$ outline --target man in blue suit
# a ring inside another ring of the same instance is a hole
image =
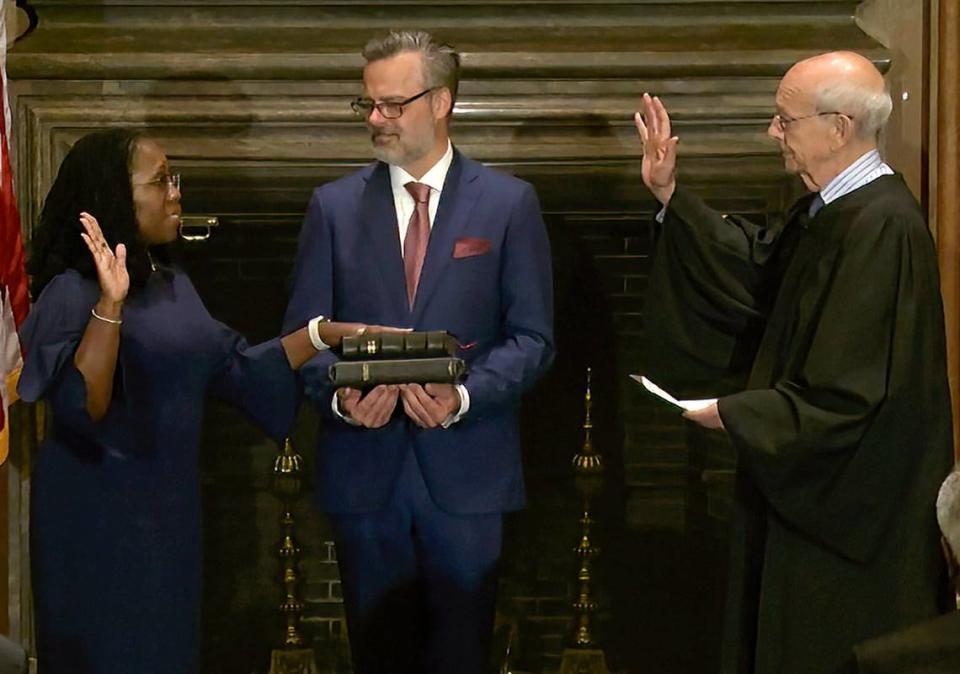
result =
[[[529,184],[487,168],[454,150],[447,135],[458,84],[459,55],[422,32],[402,32],[369,42],[364,51],[363,94],[352,107],[365,118],[378,162],[317,189],[310,202],[299,243],[293,292],[285,321],[285,332],[306,324],[319,313],[331,319],[430,330],[449,330],[461,343],[469,374],[460,386],[442,384],[379,386],[367,392],[331,389],[326,372],[336,357],[327,351],[301,370],[306,393],[322,411],[318,490],[321,508],[330,515],[336,541],[355,670],[358,674],[420,672],[468,674],[487,671],[504,513],[522,508],[525,500],[519,442],[518,411],[521,395],[542,375],[553,359],[551,262],[549,244],[535,192]]]

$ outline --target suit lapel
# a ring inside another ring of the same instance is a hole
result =
[[[476,167],[455,150],[453,160],[446,177],[431,232],[413,309],[413,324],[419,320],[432,294],[439,284],[446,266],[450,264],[455,241],[461,236],[470,217],[480,191]]]
[[[365,233],[364,240],[369,242],[391,306],[399,310],[397,316],[406,319],[408,315],[405,278],[399,238],[399,233],[388,165],[379,161],[368,176],[360,206],[360,221]]]

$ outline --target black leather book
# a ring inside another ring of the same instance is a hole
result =
[[[424,383],[459,383],[466,371],[466,365],[462,359],[454,357],[424,358],[384,360],[340,361],[330,366],[329,376],[335,387],[369,388],[381,384]]]
[[[393,333],[377,333],[343,338],[340,351],[344,360],[370,360],[441,357],[455,355],[458,346],[454,337],[445,331]]]

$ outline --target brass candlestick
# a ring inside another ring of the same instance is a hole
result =
[[[594,521],[591,515],[591,499],[603,489],[603,457],[593,448],[592,435],[592,369],[587,367],[587,379],[585,397],[584,441],[581,449],[572,459],[575,486],[582,503],[580,542],[574,549],[578,559],[577,585],[578,589],[577,598],[572,605],[575,616],[571,647],[564,649],[561,661],[560,674],[608,674],[604,651],[596,646],[591,626],[591,619],[597,608],[592,592],[593,572],[593,563],[601,550],[591,542],[591,531]]]
[[[592,393],[591,389],[592,381],[592,368],[588,367],[584,400],[585,412],[585,418],[583,426],[584,434],[584,440],[581,450],[573,456],[572,460],[575,476],[601,475],[603,471],[603,463],[602,456],[594,449],[592,441]]]
[[[278,551],[281,563],[284,598],[280,606],[285,623],[283,648],[272,650],[270,674],[318,674],[312,649],[306,647],[306,641],[299,627],[304,605],[299,596],[301,578],[298,571],[300,548],[295,537],[295,520],[292,510],[301,490],[302,457],[294,451],[290,440],[286,439],[274,462],[274,490],[281,502],[283,535]]]

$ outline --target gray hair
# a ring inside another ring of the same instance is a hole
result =
[[[941,531],[956,558],[960,560],[960,470],[954,470],[944,481],[939,491],[936,506],[938,523]]]
[[[816,95],[817,112],[842,112],[853,118],[857,136],[867,139],[875,139],[886,124],[892,109],[892,99],[885,87],[881,92],[852,82],[834,82],[820,88]]]
[[[366,63],[390,58],[404,52],[415,51],[422,54],[424,86],[428,88],[443,87],[449,88],[453,102],[456,98],[459,80],[460,54],[450,45],[435,42],[427,31],[391,31],[388,35],[372,39],[365,46],[362,53]]]

